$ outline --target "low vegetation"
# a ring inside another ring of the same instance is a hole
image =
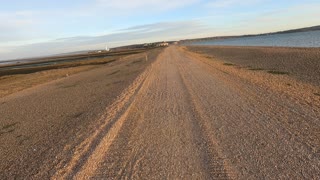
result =
[[[14,123],[13,123],[5,125],[1,128],[0,129],[0,136],[3,134],[10,133],[14,131],[15,130],[15,126],[19,123],[16,122]]]
[[[268,70],[270,71],[266,71],[271,74],[282,75],[287,75],[290,73],[282,71]]]
[[[254,71],[263,71],[265,69],[261,68],[249,68],[249,70]]]
[[[234,66],[234,64],[230,63],[224,63],[224,65],[229,66]]]

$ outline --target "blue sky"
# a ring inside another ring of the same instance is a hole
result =
[[[0,0],[0,60],[39,56],[94,49],[103,49],[106,45],[112,47],[130,44],[156,41],[227,35],[236,35],[269,32],[311,26],[320,25],[320,0],[314,0],[199,0],[74,0],[4,0]]]

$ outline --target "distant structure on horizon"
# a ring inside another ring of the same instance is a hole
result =
[[[160,47],[165,47],[169,46],[169,43],[165,42],[161,42],[163,43],[159,43],[155,46]]]
[[[142,46],[146,48],[151,47],[165,47],[169,46],[169,43],[165,42],[159,42],[155,43],[147,43]]]
[[[108,53],[110,50],[107,45],[105,49]]]

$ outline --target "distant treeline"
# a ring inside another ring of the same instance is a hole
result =
[[[314,27],[310,27],[297,29],[290,30],[277,32],[271,34],[275,34],[288,33],[293,33],[300,32],[315,31],[320,30],[320,26],[312,26]]]
[[[112,51],[127,50],[131,49],[135,49],[146,48],[146,46],[146,44],[135,44],[133,45],[124,46],[113,48],[111,48]],[[152,47],[156,47],[156,44],[161,43],[163,42],[151,42],[153,43],[146,43],[151,45],[149,46],[147,46],[147,47],[152,48]],[[171,44],[175,42],[176,41],[165,41],[170,44]]]

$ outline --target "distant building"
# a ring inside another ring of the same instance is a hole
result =
[[[156,43],[146,43],[142,46],[145,48],[160,47],[165,47],[169,46],[169,43],[165,42],[158,42]]]
[[[158,42],[157,47],[165,47],[169,46],[169,43],[165,42],[161,42],[163,43],[159,43]]]

